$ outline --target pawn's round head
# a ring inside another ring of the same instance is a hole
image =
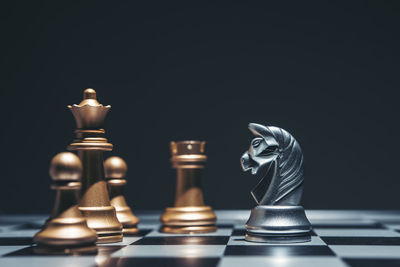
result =
[[[125,178],[127,171],[127,164],[122,158],[115,156],[107,159],[104,163],[105,172],[106,178],[113,179],[120,179]]]
[[[79,181],[81,177],[82,173],[82,164],[78,156],[70,152],[63,152],[56,155],[52,160],[50,166],[50,174],[51,178],[55,181]]]

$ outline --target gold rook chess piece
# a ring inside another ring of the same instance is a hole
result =
[[[128,235],[137,234],[139,231],[137,224],[139,223],[139,219],[134,215],[131,209],[128,205],[122,191],[122,186],[126,185],[126,181],[125,177],[127,172],[127,164],[122,158],[114,156],[107,159],[104,164],[105,170],[106,178],[108,182],[111,204],[116,210],[118,219],[123,226],[123,235]]]
[[[95,245],[97,238],[96,232],[89,228],[77,205],[79,191],[81,187],[80,181],[82,170],[82,165],[80,160],[74,153],[67,152],[57,154],[52,160],[50,167],[50,174],[53,180],[51,188],[57,190],[55,205],[52,214],[45,224],[42,230],[34,236],[34,240],[37,245],[33,248],[36,253],[53,254],[69,254],[96,253],[97,249]]]
[[[107,138],[104,138],[104,132],[103,125],[105,117],[112,106],[104,106],[97,101],[95,91],[89,88],[84,91],[83,100],[79,105],[68,106],[75,118],[77,126],[75,131],[77,139],[72,142],[68,147],[69,150],[77,150],[83,165],[82,186],[81,197],[79,203],[79,209],[87,221],[89,227],[95,230],[98,236],[98,243],[106,243],[122,241],[122,224],[118,221],[115,208],[111,205],[104,174],[103,151],[112,151],[113,145],[107,142]]]
[[[216,216],[210,206],[205,206],[200,182],[202,167],[203,169],[207,158],[204,152],[205,142],[199,141],[181,141],[177,142],[171,142],[170,145],[172,156],[171,160],[173,168],[177,170],[175,202],[173,207],[166,208],[160,219],[162,223],[161,232],[172,233],[204,233],[216,231]]]

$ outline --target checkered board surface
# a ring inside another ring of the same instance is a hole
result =
[[[307,215],[313,225],[313,233],[311,242],[305,243],[279,245],[259,243],[252,243],[244,241],[244,223],[249,215],[249,211],[217,211],[219,231],[207,234],[182,235],[165,234],[158,232],[160,212],[136,212],[141,220],[140,226],[141,230],[137,236],[125,237],[122,243],[104,244],[99,246],[98,255],[80,256],[65,256],[35,255],[32,251],[32,237],[40,228],[47,216],[0,216],[0,266],[83,266],[208,266],[234,267],[239,266],[294,266],[298,267],[307,266],[321,266],[325,267],[348,266],[362,267],[377,266],[400,266],[400,212],[348,211],[308,211]]]

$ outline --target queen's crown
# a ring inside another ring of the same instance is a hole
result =
[[[104,121],[107,114],[111,107],[110,105],[104,106],[97,101],[96,96],[96,90],[89,88],[84,90],[82,103],[78,104],[68,105],[68,107],[71,111],[75,117],[76,123],[78,129],[103,129]]]

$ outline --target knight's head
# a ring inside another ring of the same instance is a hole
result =
[[[252,174],[256,174],[261,167],[267,167],[278,157],[279,153],[279,144],[271,130],[267,127],[259,124],[253,123],[249,123],[249,129],[256,137],[251,141],[249,149],[242,155],[241,160],[241,164],[244,171],[251,170]]]

